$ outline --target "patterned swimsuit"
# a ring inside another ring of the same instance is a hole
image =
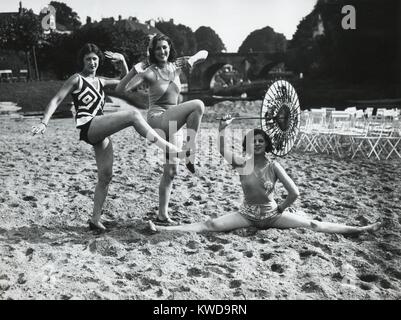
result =
[[[95,116],[103,115],[103,109],[105,102],[105,95],[101,81],[97,77],[98,85],[98,89],[97,89],[83,77],[78,74],[79,79],[78,89],[72,92],[71,94],[75,108],[75,112],[76,128],[80,129],[80,139],[92,145],[94,144],[88,140],[88,132],[91,122]]]
[[[270,202],[263,204],[254,204],[250,203],[245,199],[240,208],[240,214],[252,223],[253,226],[260,229],[266,229],[273,226],[274,222],[282,215],[277,210],[277,204],[272,198]],[[267,196],[274,193],[276,179],[273,167],[273,163],[269,162],[261,171],[261,175],[260,176],[256,174],[255,170],[250,174],[257,177],[260,183],[266,191],[265,192]],[[241,183],[246,183],[247,175],[241,176]]]

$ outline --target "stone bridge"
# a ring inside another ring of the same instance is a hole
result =
[[[215,73],[224,65],[229,64],[233,66],[233,68],[240,72],[244,80],[266,79],[269,71],[277,64],[285,61],[285,53],[280,53],[255,52],[244,54],[234,53],[223,53],[209,54],[208,58],[203,62],[197,65],[192,69],[188,79],[188,91],[201,91],[210,89],[210,82]]]

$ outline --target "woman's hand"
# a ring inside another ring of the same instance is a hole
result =
[[[180,69],[188,69],[192,67],[192,66],[189,62],[189,60],[190,56],[185,56],[177,58],[175,62],[174,63],[176,67],[176,68]]]
[[[231,124],[231,122],[235,119],[228,114],[226,115],[220,120],[219,127],[219,131],[220,131],[224,129],[229,125]]]
[[[110,61],[113,63],[117,63],[125,61],[125,59],[123,55],[119,53],[115,52],[107,51],[105,51],[105,57],[112,60]]]
[[[31,131],[33,136],[39,133],[44,134],[47,128],[46,123],[45,125],[42,121],[40,124],[36,126],[32,126],[32,131]]]

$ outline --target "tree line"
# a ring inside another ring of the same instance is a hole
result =
[[[275,32],[270,26],[251,32],[239,47],[238,53],[261,51],[272,53],[285,52],[287,69],[303,74],[310,79],[331,79],[348,83],[378,82],[385,83],[399,82],[401,73],[400,14],[400,2],[396,0],[387,0],[379,2],[375,0],[317,0],[314,10],[300,21],[292,40],[288,41],[284,35]],[[49,3],[57,10],[57,22],[74,32],[68,34],[52,33],[45,35],[40,24],[44,14],[35,15],[31,10],[23,9],[21,14],[15,15],[6,21],[0,21],[0,48],[16,50],[32,53],[32,49],[36,48],[37,61],[42,70],[51,70],[62,80],[76,70],[75,56],[78,50],[86,42],[96,43],[104,50],[123,52],[130,66],[146,55],[148,36],[143,30],[129,31],[120,23],[116,23],[113,18],[105,19],[99,22],[92,22],[91,18],[87,16],[86,25],[82,25],[78,14],[62,2],[53,1]],[[225,51],[225,45],[217,33],[211,27],[203,26],[194,31],[187,26],[169,21],[156,21],[155,27],[161,32],[169,36],[174,41],[178,55],[191,55],[201,48],[213,53]],[[344,17],[341,9],[346,5],[353,5],[356,11],[356,29],[344,30],[341,22]],[[115,72],[112,65],[105,63],[101,71],[112,76]],[[320,27],[322,32],[316,32]]]
[[[64,79],[76,70],[76,55],[80,47],[87,42],[96,43],[101,49],[122,52],[130,65],[145,57],[148,40],[148,33],[140,29],[132,31],[127,29],[123,23],[115,23],[113,18],[103,20],[99,22],[93,22],[89,16],[86,24],[82,26],[78,14],[65,4],[61,2],[53,1],[49,3],[56,9],[56,22],[73,32],[69,34],[54,32],[47,34],[43,32],[41,23],[46,14],[42,13],[37,15],[30,9],[23,8],[20,14],[15,14],[6,19],[0,21],[0,49],[6,49],[26,52],[30,58],[34,49],[42,71],[52,71],[60,79]],[[171,38],[179,55],[193,55],[198,49],[205,49],[212,53],[224,51],[225,45],[217,34],[212,28],[205,26],[199,27],[195,32],[190,28],[181,24],[176,25],[173,21],[165,21],[161,20],[156,22],[155,26],[158,30]],[[112,65],[105,63],[101,71],[108,75],[113,75],[115,71]]]
[[[400,66],[401,46],[400,1],[394,0],[377,1],[373,0],[318,0],[312,12],[301,20],[292,39],[288,44],[287,61],[288,66],[294,71],[301,72],[306,76],[313,79],[331,79],[345,83],[357,84],[370,83],[399,83],[401,72]],[[345,16],[341,9],[350,4],[355,10],[355,28],[344,29],[342,22]],[[316,32],[319,24],[323,32]]]

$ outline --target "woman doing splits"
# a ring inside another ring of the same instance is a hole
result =
[[[346,234],[377,230],[380,226],[380,222],[361,227],[351,226],[335,223],[316,221],[296,213],[295,209],[289,208],[299,195],[297,186],[278,162],[270,160],[267,155],[272,149],[271,140],[263,130],[259,129],[252,130],[244,137],[243,148],[248,157],[243,157],[232,153],[230,148],[225,147],[224,138],[225,128],[233,119],[227,118],[220,122],[219,149],[222,156],[239,172],[241,184],[245,199],[239,211],[203,222],[174,226],[157,226],[149,220],[150,229],[154,231],[185,231],[189,232],[222,231],[228,231],[240,228],[255,227],[259,229],[278,228],[307,228],[318,232]],[[286,199],[278,205],[273,198],[275,185],[278,180],[283,184],[288,193]]]

